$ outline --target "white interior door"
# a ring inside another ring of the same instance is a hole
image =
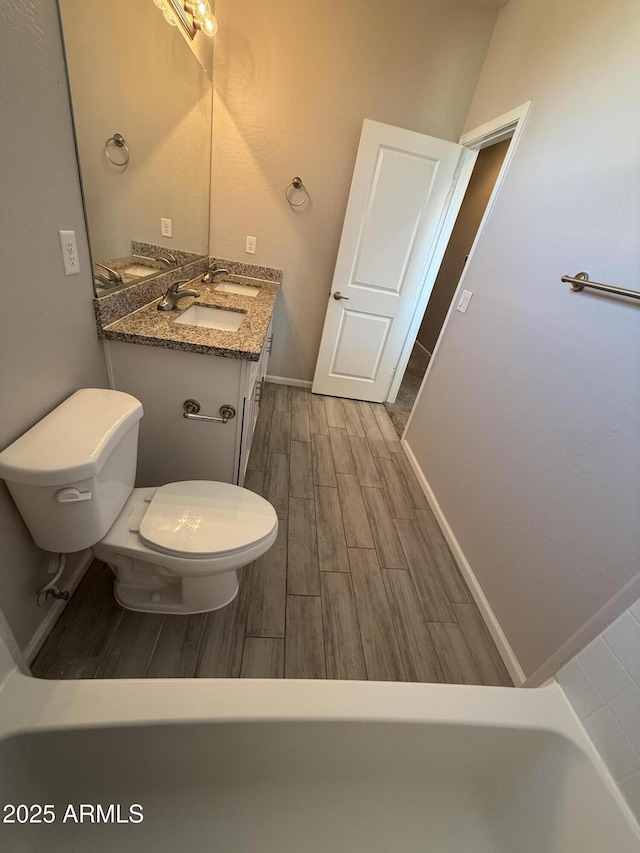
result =
[[[365,119],[356,162],[312,390],[316,393],[380,402],[386,399],[433,253],[448,212],[464,150],[461,145]]]

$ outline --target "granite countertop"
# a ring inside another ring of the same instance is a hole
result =
[[[198,260],[206,256],[194,253],[176,249],[169,250],[157,245],[132,241],[130,255],[98,261],[94,261],[94,276],[98,274],[106,275],[106,271],[99,265],[101,263],[119,273],[122,279],[122,284],[130,284],[140,282],[149,277],[157,275]],[[109,293],[113,288],[97,284],[94,280],[98,294]],[[174,259],[175,263],[165,264],[159,258]],[[134,273],[124,271],[131,267],[137,267],[138,271]],[[147,273],[142,272],[142,268],[147,268]]]
[[[103,261],[104,265],[119,273],[122,279],[122,283],[129,284],[139,281],[147,276],[141,275],[124,272],[128,267],[148,267],[148,276],[155,275],[161,272],[166,272],[168,267],[158,262],[153,258],[143,258],[132,255],[132,256],[110,259]],[[94,277],[96,274],[107,275],[105,269],[101,267],[99,262],[94,262]],[[105,292],[111,289],[100,285],[98,290]]]
[[[180,289],[196,289],[200,297],[184,297],[174,310],[164,312],[157,309],[158,299],[104,327],[100,336],[106,339],[161,347],[170,349],[256,361],[260,358],[279,289],[279,283],[237,275],[228,275],[212,284],[202,283],[199,276],[182,285]],[[174,321],[193,304],[215,307],[245,314],[244,320],[236,332],[199,327],[187,324],[178,324]],[[257,288],[259,292],[256,297],[228,293],[215,290],[222,282],[235,282]]]

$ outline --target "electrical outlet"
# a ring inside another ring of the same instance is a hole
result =
[[[75,232],[73,231],[59,231],[65,274],[68,276],[78,274],[80,271]]]
[[[256,253],[257,238],[255,236],[251,236],[247,235],[245,249],[245,253],[254,254]]]
[[[467,290],[463,290],[459,300],[456,306],[456,310],[462,313],[466,313],[470,300],[472,296],[472,292]]]
[[[172,230],[172,219],[166,218],[161,218],[161,233],[163,237],[167,237],[172,238],[173,235]]]

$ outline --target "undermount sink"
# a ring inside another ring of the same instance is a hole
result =
[[[250,297],[257,297],[260,291],[258,287],[251,286],[235,282],[225,281],[215,285],[214,290],[217,291]]]
[[[122,270],[126,274],[138,276],[147,276],[157,272],[159,272],[158,268],[144,265],[140,264],[133,264],[126,267]]]
[[[222,309],[202,305],[194,304],[174,321],[179,324],[185,324],[197,326],[204,328],[214,329],[233,332],[237,331],[244,320],[246,316],[246,312],[241,312]]]

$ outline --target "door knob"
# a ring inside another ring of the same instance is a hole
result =
[[[350,298],[343,295],[342,295],[340,291],[337,291],[333,293],[333,298],[336,300],[349,300]]]

